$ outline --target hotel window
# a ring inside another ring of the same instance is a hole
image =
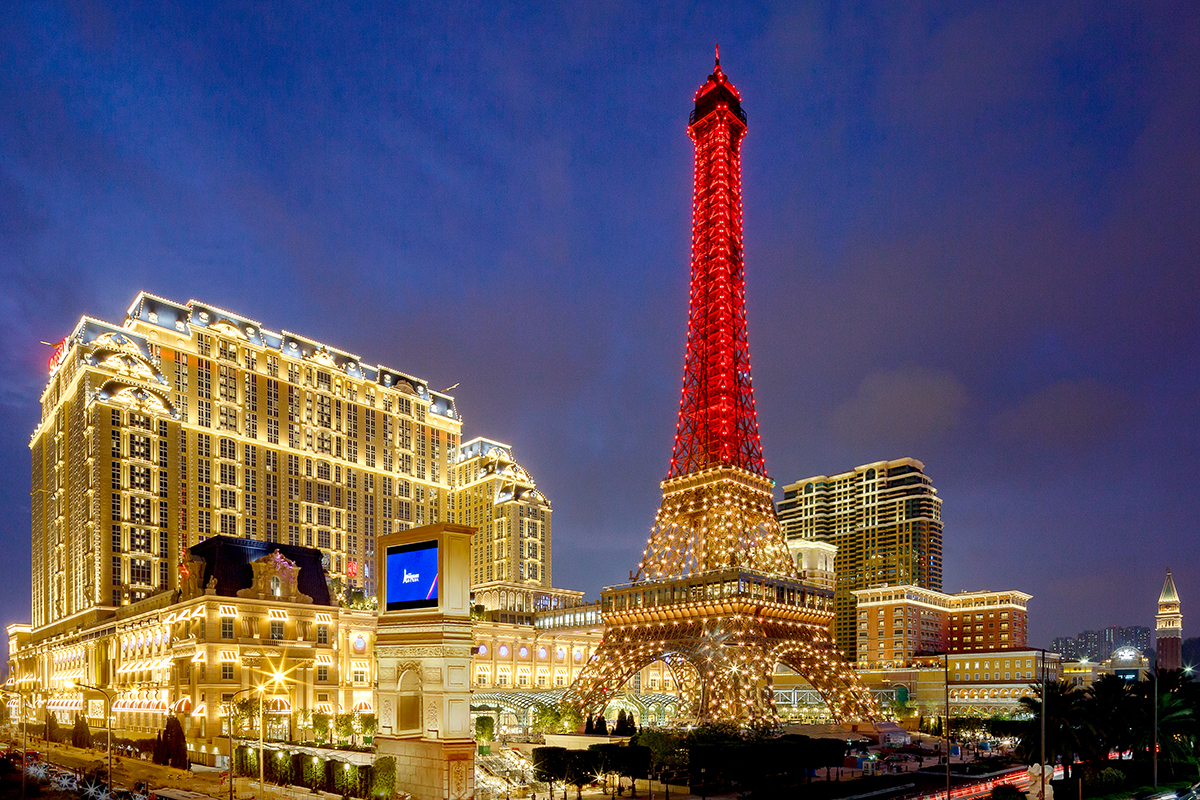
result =
[[[329,666],[321,665],[317,667],[317,682],[328,682],[329,678]]]
[[[328,626],[324,625],[317,625],[317,644],[328,644],[329,636]]]
[[[221,663],[221,679],[227,681],[234,680],[234,663]]]
[[[284,637],[284,622],[280,620],[270,620],[270,639],[275,640],[282,640]]]
[[[234,620],[231,618],[221,618],[221,639],[234,639]]]

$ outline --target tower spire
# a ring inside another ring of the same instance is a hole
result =
[[[742,110],[740,94],[720,69],[718,48],[716,70],[697,91],[688,130],[695,146],[690,305],[683,385],[677,432],[667,479],[674,478],[716,465],[735,466],[766,478],[753,398],[746,324],[740,154],[740,144],[746,131],[746,116]]]

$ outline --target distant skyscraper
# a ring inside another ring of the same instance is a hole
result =
[[[836,545],[834,641],[849,660],[858,657],[855,590],[904,585],[942,591],[942,543],[941,500],[918,459],[905,458],[864,465],[838,475],[813,477],[784,486],[784,498],[778,508],[781,525],[789,539],[814,539]]]
[[[1158,612],[1156,616],[1156,629],[1155,644],[1157,655],[1157,668],[1175,670],[1182,668],[1182,617],[1179,598],[1172,577],[1170,569],[1168,568],[1164,585],[1158,601]]]
[[[1143,653],[1150,647],[1150,628],[1143,626],[1111,626],[1100,630],[1086,630],[1079,633],[1077,637],[1055,637],[1052,644],[1053,651],[1062,655],[1066,660],[1087,660],[1098,663],[1109,659],[1117,649],[1132,647]]]
[[[551,587],[551,506],[527,472],[516,462],[510,445],[483,438],[476,438],[460,446],[454,468],[456,488],[452,501],[451,520],[477,528],[472,545],[472,587],[492,581],[514,582],[544,587]]]

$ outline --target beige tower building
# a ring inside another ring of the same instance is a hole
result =
[[[551,504],[537,488],[535,482],[513,457],[511,445],[478,437],[461,445],[457,452],[457,463],[453,468],[454,493],[450,521],[477,528],[472,545],[472,585],[477,590],[489,583],[498,582],[520,584],[523,588],[551,586],[552,569],[551,528]]]
[[[430,390],[426,381],[390,368],[365,364],[359,356],[290,332],[267,330],[257,321],[193,300],[183,305],[142,292],[118,325],[85,317],[54,351],[42,400],[42,418],[31,439],[32,474],[33,632],[68,619],[71,624],[179,585],[178,569],[184,549],[216,534],[319,548],[329,574],[370,597],[375,592],[374,543],[378,534],[448,519],[451,471],[458,448],[461,423],[452,397]]]
[[[908,457],[896,460],[875,462],[833,476],[816,476],[787,485],[777,511],[787,539],[816,540],[836,545],[834,638],[839,648],[850,661],[859,655],[855,590],[904,585],[942,591],[942,543],[941,500],[919,461]]]
[[[1177,670],[1182,668],[1182,617],[1179,597],[1169,568],[1168,568],[1163,588],[1158,601],[1158,611],[1156,618],[1155,646],[1157,654],[1157,668],[1165,670]]]

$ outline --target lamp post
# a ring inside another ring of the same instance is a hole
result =
[[[944,692],[945,714],[945,722],[943,726],[943,731],[946,747],[946,800],[950,799],[951,783],[950,750],[950,715],[949,692],[948,678],[949,674],[948,667],[948,651],[944,656]]]
[[[1153,739],[1152,762],[1152,782],[1154,790],[1158,788],[1158,696],[1157,669],[1157,663],[1151,673],[1153,681],[1152,701],[1153,715]]]
[[[76,681],[75,685],[80,688],[87,689],[97,692],[105,696],[106,704],[106,710],[105,719],[107,735],[108,767],[108,788],[110,796],[112,795],[113,780],[112,767],[111,711],[112,694],[108,691],[95,686]]]
[[[22,757],[21,761],[22,765],[22,800],[26,799],[26,777],[28,745],[27,732],[27,714],[25,708],[24,694],[20,691],[3,690],[3,694],[18,697],[18,706],[21,712],[22,728]]]
[[[1041,713],[1040,736],[1040,758],[1041,762],[1039,770],[1041,785],[1039,800],[1045,800],[1045,794],[1046,736],[1047,696],[1046,657],[1046,649],[1040,649],[1041,659],[1040,663],[1041,671]]]
[[[231,695],[229,703],[229,716],[228,731],[229,753],[229,799],[233,800],[234,796],[234,759],[233,738],[234,716],[233,718],[234,702],[237,696],[245,693],[255,691],[254,687],[239,690]]]

